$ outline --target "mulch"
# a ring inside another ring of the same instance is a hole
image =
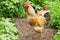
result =
[[[34,31],[34,30],[31,26],[26,19],[22,18],[24,19],[15,18],[16,20],[16,24],[15,25],[19,31],[19,40],[54,40],[54,38],[53,38],[57,31],[56,30],[56,29],[50,27],[46,27],[43,32],[42,34],[42,38],[41,35],[41,34]]]

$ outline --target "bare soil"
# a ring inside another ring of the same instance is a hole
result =
[[[53,38],[56,33],[56,29],[46,26],[48,27],[45,27],[45,28],[42,34],[42,38],[41,35],[41,34],[34,31],[34,30],[31,26],[26,19],[22,19],[16,18],[16,25],[14,25],[18,28],[19,32],[19,37],[20,39],[18,40],[55,40]]]

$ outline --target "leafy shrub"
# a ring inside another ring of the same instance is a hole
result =
[[[0,40],[18,40],[18,31],[14,26],[15,24],[9,21],[11,20],[9,18],[5,19],[6,18],[0,18]]]
[[[51,11],[50,15],[51,14],[50,26],[55,27],[60,26],[60,20],[59,22],[60,18],[60,8],[59,10],[60,6],[60,3],[59,5],[60,1],[56,2],[58,1],[52,2],[47,1],[46,3],[48,3],[49,10]]]
[[[60,40],[60,31],[59,29],[57,33],[54,37],[55,40]]]
[[[26,13],[24,9],[24,5],[23,4],[25,3],[21,1],[23,0],[0,0],[0,17],[4,16],[5,17],[26,17]]]

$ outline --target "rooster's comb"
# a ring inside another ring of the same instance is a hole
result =
[[[26,5],[26,10],[28,10],[29,6],[30,3],[28,2],[27,1],[25,7]]]

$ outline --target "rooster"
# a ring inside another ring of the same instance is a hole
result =
[[[29,23],[33,26],[34,30],[41,33],[42,35],[42,30],[44,29],[45,23],[46,20],[44,16],[39,15],[41,12],[37,12],[38,14],[38,16],[35,12],[35,11],[31,5],[30,6],[30,2],[26,2],[26,5],[25,5],[28,16],[27,19]]]

